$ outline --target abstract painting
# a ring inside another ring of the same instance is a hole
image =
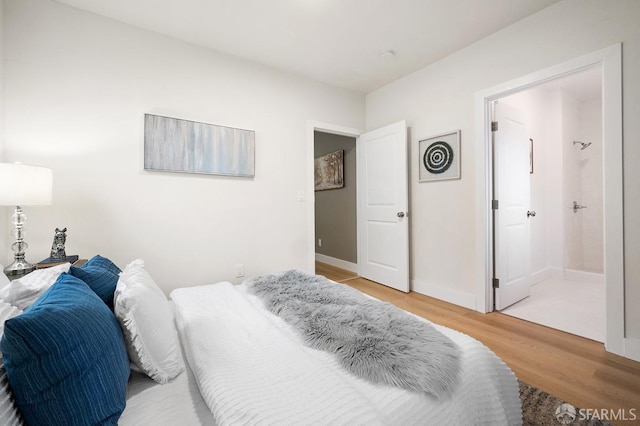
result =
[[[255,132],[251,131],[149,114],[145,114],[144,133],[144,169],[149,170],[220,175],[248,177],[255,177]]]
[[[452,179],[460,179],[460,130],[438,135],[419,141],[419,182]]]
[[[315,191],[319,191],[342,188],[344,187],[344,150],[339,150],[334,152],[315,158],[314,163],[315,187]]]

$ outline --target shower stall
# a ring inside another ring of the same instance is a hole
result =
[[[562,128],[563,152],[563,192],[564,254],[563,264],[565,275],[573,279],[602,281],[603,265],[603,202],[602,133],[602,104],[600,99],[581,101],[565,94],[562,98],[563,110]]]

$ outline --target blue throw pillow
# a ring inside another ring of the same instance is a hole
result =
[[[0,348],[3,354],[7,376],[14,393],[16,402],[27,424],[38,425],[115,425],[125,407],[127,383],[130,371],[129,362],[120,326],[113,314],[103,302],[85,283],[65,272],[41,297],[22,314],[6,321]]]
[[[69,273],[83,281],[113,310],[113,298],[119,275],[121,271],[112,261],[99,255],[96,255],[80,267],[71,266]]]

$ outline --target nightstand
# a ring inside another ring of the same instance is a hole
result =
[[[63,262],[59,263],[41,264],[36,264],[36,270],[49,268],[55,266],[59,265]],[[81,266],[89,260],[85,259],[79,259],[72,263],[73,267],[74,266],[80,267]],[[11,281],[21,278],[29,274],[27,273],[25,274],[7,276],[7,278]]]
[[[66,262],[53,262],[49,263],[40,263],[36,264],[36,270],[40,269],[44,269],[59,265]],[[85,259],[77,259],[76,261],[72,262],[72,265],[77,267],[81,266],[89,260]]]

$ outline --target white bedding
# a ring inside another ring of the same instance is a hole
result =
[[[162,385],[142,374],[133,372],[129,380],[127,391],[127,405],[118,422],[119,426],[141,426],[145,425],[166,426],[182,425],[186,426],[207,425],[215,425],[212,415],[199,393],[198,387],[190,371],[185,371],[173,381]]]
[[[132,372],[128,383],[126,407],[118,422],[119,426],[141,426],[145,425],[164,426],[182,425],[186,426],[207,425],[215,425],[212,415],[201,395],[191,369],[187,365],[185,371],[172,381],[165,384],[159,384],[144,374]]]
[[[390,386],[373,385],[346,372],[330,354],[306,347],[293,329],[278,317],[265,310],[260,300],[247,292],[244,286],[235,286],[229,283],[219,283],[214,285],[177,289],[170,294],[175,304],[176,321],[186,356],[202,395],[218,425],[291,424],[359,424],[516,425],[522,423],[517,381],[511,370],[485,346],[467,335],[436,325],[437,329],[459,345],[462,351],[461,384],[451,398],[437,402],[425,396]]]

